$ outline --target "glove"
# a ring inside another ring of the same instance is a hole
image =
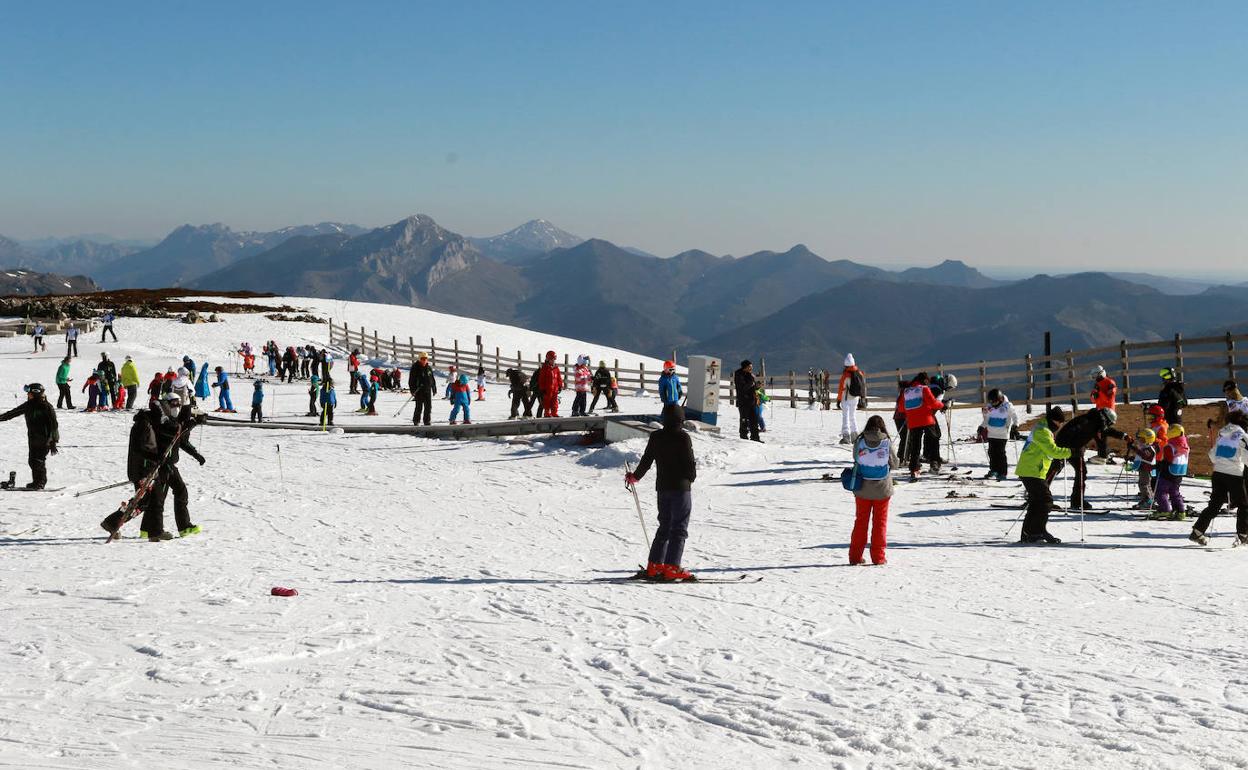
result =
[[[49,445],[49,453],[54,456],[58,454],[58,450],[56,442],[51,442]]]
[[[195,458],[201,467],[202,466],[206,463],[206,459],[201,455],[199,455],[195,457]]]
[[[865,397],[859,398],[858,408],[864,410],[868,408],[869,400]]]
[[[986,427],[982,426],[977,430],[977,441],[981,442],[987,441],[988,437],[988,431]]]
[[[626,486],[634,486],[638,483],[638,478],[632,473],[625,473],[625,480]]]
[[[836,409],[840,410],[842,408],[842,404],[840,400],[838,400],[834,403],[836,404]]]

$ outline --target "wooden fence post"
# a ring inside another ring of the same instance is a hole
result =
[[[565,353],[564,356],[564,360],[562,370],[562,382],[565,389],[568,387],[569,365],[569,354]]]
[[[979,387],[980,403],[985,403],[987,390],[986,387],[986,371],[985,362],[981,359],[979,367]]]
[[[1235,363],[1235,341],[1229,330],[1226,334],[1227,356],[1228,379],[1235,380],[1236,361]]]
[[[1072,403],[1072,409],[1077,412],[1077,400],[1075,380],[1075,374],[1072,351],[1068,349],[1065,356],[1067,372],[1069,383],[1070,398]]]
[[[495,379],[496,381],[501,379],[501,349],[496,345],[495,360]]]
[[[378,331],[374,328],[373,337],[373,344],[374,356],[380,357],[381,353]]]
[[[436,344],[435,340],[431,336],[430,341],[430,352],[429,350],[431,368],[436,369]]]
[[[409,360],[412,365],[416,365],[417,357],[414,347],[414,338],[411,336],[409,336],[409,342],[408,346]]]
[[[453,348],[454,364],[458,372],[461,369],[460,360],[459,346],[457,338],[453,340]]]
[[[729,391],[728,400],[730,405],[735,405],[735,379],[730,377],[729,382]]]
[[[789,370],[790,407],[796,410],[796,398],[795,375],[794,370]]]
[[[1029,352],[1025,357],[1026,385],[1026,413],[1031,414],[1033,410],[1034,386],[1034,372],[1032,356]]]
[[[398,357],[398,352],[397,337],[392,334],[391,343],[391,358],[397,361]]]
[[[1129,351],[1125,340],[1120,340],[1120,360],[1121,376],[1123,384],[1124,404],[1131,404],[1131,384],[1129,364]]]
[[[1182,348],[1182,336],[1179,332],[1174,335],[1175,356],[1176,370],[1176,376],[1179,380],[1183,379],[1184,362]]]
[[[645,391],[645,373],[644,362],[639,363],[639,386],[640,390]]]

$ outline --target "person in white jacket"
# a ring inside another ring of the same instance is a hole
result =
[[[987,405],[982,408],[983,418],[980,428],[981,434],[987,438],[989,470],[983,478],[1006,482],[1009,471],[1009,467],[1006,449],[1007,443],[1014,433],[1018,422],[1014,407],[1003,392],[994,388],[987,393]]]
[[[1229,507],[1237,509],[1236,532],[1240,544],[1248,544],[1248,500],[1245,495],[1244,480],[1244,467],[1248,462],[1248,416],[1238,411],[1227,415],[1227,423],[1218,434],[1208,455],[1213,463],[1212,490],[1208,504],[1195,523],[1189,539],[1201,545],[1207,545],[1206,530],[1223,505],[1229,502]]]
[[[866,407],[867,397],[865,376],[857,366],[853,354],[845,355],[843,371],[839,381],[836,402],[837,408],[842,409],[841,444],[854,444],[859,433],[856,415],[857,409]]]

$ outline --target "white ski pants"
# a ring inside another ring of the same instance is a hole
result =
[[[853,436],[857,435],[859,431],[856,418],[856,414],[859,398],[851,396],[842,401],[841,405],[842,415],[842,426],[841,433],[842,437]]]

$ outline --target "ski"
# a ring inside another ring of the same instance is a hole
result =
[[[600,577],[591,579],[591,582],[602,583],[625,583],[655,585],[702,584],[729,584],[756,583],[762,580],[763,576],[752,576],[745,573],[733,578],[710,578],[696,577],[691,580],[672,581],[668,580],[652,580],[634,575],[619,577]]]
[[[100,522],[100,526],[109,534],[104,543],[109,543],[120,538],[120,532],[124,524],[136,517],[142,512],[142,503],[155,484],[157,477],[168,461],[181,439],[186,427],[180,424],[173,439],[155,466],[140,481],[133,496],[119,506],[118,510]],[[109,518],[115,515],[119,515],[119,520],[114,528],[109,526]]]
[[[47,493],[63,491],[66,487],[52,488],[40,488],[38,489],[22,487],[0,487],[0,490],[8,492],[49,492]]]

